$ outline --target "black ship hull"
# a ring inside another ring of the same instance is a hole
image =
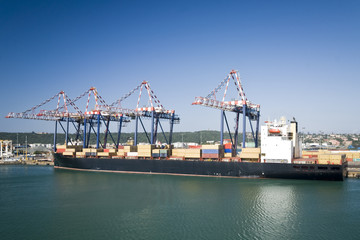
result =
[[[346,172],[344,165],[330,165],[308,164],[293,164],[271,163],[234,162],[205,161],[173,160],[160,160],[138,159],[112,158],[82,158],[66,157],[60,154],[54,154],[54,166],[57,168],[64,168],[82,170],[108,171],[141,173],[148,173],[186,175],[214,176],[231,177],[266,178],[301,179],[316,180],[324,180],[343,181]]]

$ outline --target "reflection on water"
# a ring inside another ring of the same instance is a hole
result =
[[[83,172],[54,169],[50,167],[17,167],[5,166],[0,168],[0,229],[1,239],[30,239],[67,239],[341,239],[356,239],[360,233],[358,226],[360,211],[359,205],[360,195],[360,182],[355,180],[336,182],[285,180],[236,179],[170,176]]]
[[[297,222],[296,216],[297,214],[297,202],[296,195],[292,186],[286,185],[288,186],[270,186],[260,187],[258,195],[254,204],[254,210],[257,214],[255,215],[257,224],[262,231],[263,232],[267,233],[269,237],[276,237],[277,234],[281,234],[285,238],[291,239],[292,231],[297,227],[293,225]]]

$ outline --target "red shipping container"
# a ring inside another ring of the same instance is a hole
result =
[[[118,145],[118,149],[124,149],[124,146],[120,145],[119,147]]]
[[[232,144],[230,143],[226,143],[225,145],[224,143],[224,148],[227,149],[231,149],[232,148]]]
[[[109,152],[109,149],[104,149],[104,152]]]
[[[201,145],[189,145],[189,148],[192,149],[197,149],[201,148]]]

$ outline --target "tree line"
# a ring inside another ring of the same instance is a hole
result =
[[[0,140],[12,140],[13,144],[17,144],[24,145],[27,137],[27,143],[30,144],[36,143],[47,144],[52,144],[54,141],[54,133],[38,133],[32,132],[24,133],[20,133],[0,132]],[[204,144],[208,141],[213,141],[215,142],[220,141],[220,132],[216,131],[204,130],[205,131],[185,132],[174,132],[172,142],[191,142],[200,144]],[[120,143],[124,143],[130,138],[134,139],[134,133],[121,133]],[[146,135],[143,131],[138,134],[138,142],[148,142]],[[65,142],[65,134],[61,133],[57,133],[57,143],[61,144]],[[113,143],[113,139],[117,142],[117,133],[112,133],[111,136],[108,134],[107,141],[109,144]],[[157,139],[162,143],[166,142],[162,132],[158,132]],[[96,138],[95,134],[91,134],[90,139],[90,144],[96,144]],[[69,139],[75,140],[77,134],[69,134]],[[105,134],[101,132],[100,136],[100,140],[103,144]],[[165,131],[166,138],[169,139],[169,133]],[[80,135],[79,141],[83,140],[83,135]],[[224,138],[229,138],[227,134],[224,133]],[[239,134],[239,139],[242,139],[242,134]],[[148,133],[148,137],[150,138],[150,133]]]

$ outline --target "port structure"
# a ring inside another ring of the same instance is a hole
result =
[[[106,148],[109,135],[115,147],[119,146],[122,129],[126,122],[130,122],[130,118],[124,115],[122,109],[112,109],[99,94],[95,87],[91,87],[88,91],[81,95],[75,100],[77,100],[87,95],[87,99],[86,104],[83,120],[83,148],[89,148],[91,133],[93,132],[96,137],[96,148]],[[110,122],[114,122],[118,123],[117,137],[113,136],[110,130]],[[100,139],[101,127],[102,123],[105,127],[103,142],[102,143]],[[92,97],[94,100],[94,106],[90,107],[90,101]]]
[[[179,123],[179,119],[174,110],[165,110],[152,90],[148,82],[143,81],[140,85],[109,106],[100,95],[95,87],[90,88],[74,99],[70,99],[63,90],[39,104],[23,112],[19,113],[10,112],[5,118],[14,118],[38,120],[55,121],[54,142],[54,152],[56,150],[58,127],[59,125],[65,134],[65,145],[75,145],[80,138],[81,132],[83,133],[83,148],[89,148],[90,140],[91,133],[94,133],[96,137],[96,148],[106,148],[109,135],[116,147],[119,146],[122,128],[128,122],[132,120],[136,120],[135,133],[135,144],[137,144],[138,122],[142,125],[150,144],[154,144],[156,141],[158,125],[160,127],[168,144],[172,143],[173,123]],[[140,90],[137,105],[135,109],[127,109],[121,107],[121,103],[137,90]],[[139,108],[139,103],[143,86],[147,90],[151,104],[151,106],[146,108]],[[142,122],[141,118],[151,118],[152,122],[151,135],[150,140]],[[160,119],[165,119],[170,120],[170,135],[168,140],[163,130]],[[110,131],[110,122],[118,122],[117,138],[116,139]],[[74,142],[70,139],[69,134],[70,123],[72,124],[76,132],[76,137]],[[75,103],[82,99],[87,98],[85,109],[82,111]],[[101,126],[102,124],[106,127],[103,142],[100,139]],[[92,98],[95,100],[94,106],[89,106]],[[46,110],[40,109],[45,107],[49,108],[48,105],[51,105],[50,110]],[[56,108],[52,105],[56,102]]]
[[[147,139],[150,144],[155,144],[157,139],[158,130],[160,126],[160,128],[165,140],[167,144],[171,145],[172,141],[173,129],[174,124],[178,124],[180,120],[179,116],[175,114],[175,110],[166,110],[154,92],[151,88],[148,81],[142,81],[141,83],[128,93],[121,98],[110,105],[110,109],[117,109],[123,113],[123,114],[132,119],[135,120],[134,143],[137,146],[138,142],[139,122],[145,134]],[[135,109],[127,109],[122,107],[123,102],[132,95],[138,93],[137,102]],[[170,129],[168,138],[167,138],[160,120],[168,120],[170,124]],[[140,107],[139,105],[143,95],[148,95],[148,102],[147,106]],[[143,119],[150,119],[151,123],[150,136],[144,125]],[[147,94],[143,94],[143,90],[147,92]]]
[[[74,144],[68,136],[70,122],[73,125],[77,132],[76,137],[76,141],[79,137],[80,127],[80,123],[83,118],[83,113],[67,95],[64,91],[61,91],[39,104],[23,112],[19,113],[10,112],[5,118],[11,118],[30,119],[34,120],[55,121],[54,147],[55,152],[56,150],[57,131],[58,123],[60,127],[61,127],[65,134],[65,140],[67,145],[69,143]],[[52,103],[56,101],[56,108],[51,107],[51,110],[42,110],[43,107],[54,104]],[[66,125],[64,123],[65,121]]]
[[[96,144],[98,149],[101,143],[100,140],[100,126],[102,121],[106,127],[103,147],[106,147],[107,136],[110,135],[114,143],[118,145],[120,140],[121,128],[122,123],[129,122],[129,118],[125,117],[120,113],[111,111],[101,111],[100,109],[108,106],[101,96],[97,92],[96,88],[92,87],[74,99],[69,98],[64,91],[61,91],[50,98],[39,104],[23,112],[19,113],[10,112],[5,118],[16,118],[37,120],[54,121],[55,123],[54,140],[54,151],[56,151],[58,128],[59,125],[65,134],[65,145],[75,145],[78,139],[80,140],[81,130],[83,133],[83,147],[85,148],[89,146],[91,130],[96,134]],[[109,121],[120,121],[117,143],[109,130]],[[85,98],[87,96],[85,111],[83,112],[75,103],[81,99]],[[74,141],[70,140],[69,133],[70,124],[72,124],[76,132],[76,136]],[[51,110],[43,110],[42,108],[52,104],[57,100],[56,108],[50,107]],[[95,106],[90,109],[89,105],[91,96],[93,96],[95,100]],[[97,132],[95,129],[97,126]]]
[[[221,145],[224,139],[224,119],[232,142],[233,152],[235,154],[238,142],[239,116],[241,113],[243,116],[243,132],[242,147],[245,148],[246,132],[246,118],[248,118],[250,125],[255,144],[255,147],[258,147],[258,135],[259,129],[260,109],[260,105],[251,103],[247,98],[243,89],[240,79],[240,75],[238,71],[232,70],[222,82],[211,92],[205,97],[195,97],[195,101],[191,105],[200,105],[217,109],[221,110],[220,140]],[[229,85],[229,81],[233,80],[238,94],[237,98],[240,100],[225,101]],[[227,118],[225,113],[226,111],[230,112],[234,112],[236,114],[235,123],[235,128],[234,137],[232,137]],[[217,93],[223,88],[225,88],[223,96],[221,100],[217,100],[216,97]],[[256,121],[256,128],[255,132],[251,121]]]

